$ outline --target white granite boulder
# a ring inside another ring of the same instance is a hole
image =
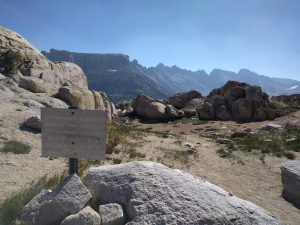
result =
[[[281,165],[282,178],[283,188],[283,197],[288,201],[292,203],[298,208],[300,209],[300,160],[289,160]]]
[[[83,179],[84,183],[91,192],[94,199],[101,204],[107,204],[113,202],[122,205],[128,220],[127,224],[134,225],[181,224],[185,224],[194,225],[198,224],[231,225],[276,225],[283,224],[267,212],[261,208],[247,201],[238,198],[217,186],[206,181],[179,170],[171,169],[161,164],[152,162],[132,162],[127,164],[111,165],[90,168]]]

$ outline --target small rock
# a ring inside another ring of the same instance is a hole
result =
[[[230,144],[233,142],[231,140],[226,138],[222,138],[218,137],[217,139],[217,143],[222,144]]]
[[[24,101],[24,103],[23,104],[28,107],[32,108],[37,107],[35,108],[39,108],[46,107],[44,105],[34,100],[29,100],[31,99]]]
[[[300,209],[300,160],[290,160],[280,165],[282,166],[281,167],[282,178],[283,188],[283,198],[292,203],[298,208]]]
[[[250,133],[241,131],[238,131],[234,132],[231,136],[232,138],[243,137],[247,136],[247,135]]]
[[[249,133],[253,130],[250,128],[243,128],[239,131]]]
[[[99,206],[99,210],[101,217],[102,221],[102,225],[123,225],[125,222],[125,217],[124,215],[122,206],[118,204],[114,203],[109,203],[111,204],[101,205]]]
[[[41,119],[39,115],[38,116],[34,116],[29,118],[25,121],[25,126],[31,129],[38,130],[36,131],[41,131]]]
[[[296,130],[300,129],[300,120],[296,120],[298,121],[290,121],[284,124],[283,127],[285,130]]]
[[[76,214],[68,216],[62,221],[60,225],[101,225],[101,219],[100,215],[89,206],[87,206]]]
[[[269,131],[271,130],[278,129],[282,128],[282,126],[277,124],[271,123],[269,123],[264,125],[259,129]]]

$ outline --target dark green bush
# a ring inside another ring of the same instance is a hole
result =
[[[2,68],[3,72],[2,72],[3,74],[8,76],[13,74],[17,72],[17,70],[24,60],[23,56],[18,52],[12,51],[8,51],[0,56],[0,68]]]

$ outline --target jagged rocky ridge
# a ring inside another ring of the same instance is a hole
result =
[[[217,88],[223,85],[229,80],[235,80],[241,82],[246,82],[252,85],[258,85],[271,96],[273,95],[299,93],[300,89],[300,81],[291,80],[291,79],[276,78],[260,75],[249,70],[243,69],[236,73],[219,69],[214,69],[209,75],[203,70],[193,71],[182,69],[176,66],[168,67],[161,63],[154,67],[147,68],[139,64],[137,60],[130,61],[129,56],[121,54],[99,54],[79,53],[52,49],[48,52],[41,52],[52,61],[66,61],[78,64],[83,70],[87,76],[90,88],[97,90],[103,90],[108,94],[109,98],[116,102],[126,99],[132,99],[139,94],[144,94],[154,98],[163,99],[180,92],[185,92],[191,90],[196,90],[206,95],[213,89]]]

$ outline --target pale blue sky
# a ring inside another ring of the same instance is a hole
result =
[[[175,65],[192,70],[203,69],[209,72],[214,68],[237,71],[241,68],[247,68],[261,74],[273,76],[300,79],[300,0],[294,0],[25,0],[0,0],[0,25],[14,30],[24,36],[40,50],[47,50],[53,48],[79,52],[108,53],[121,53],[128,54],[131,59],[136,59],[144,66],[154,66],[160,62],[168,65]]]

